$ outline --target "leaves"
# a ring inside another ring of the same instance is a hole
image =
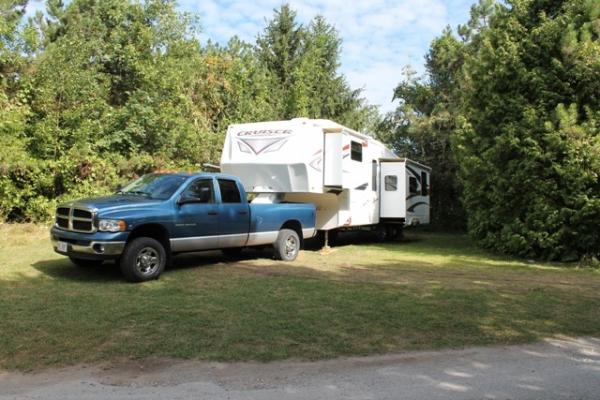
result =
[[[597,111],[600,107],[598,86],[599,70],[584,68],[573,58],[577,48],[599,49],[597,40],[580,31],[594,22],[590,18],[597,3],[573,0],[560,3],[516,2],[512,8],[497,6],[486,27],[482,28],[466,42],[467,50],[464,66],[457,78],[462,106],[460,112],[469,123],[469,129],[456,130],[454,150],[461,168],[459,175],[464,188],[463,199],[469,218],[469,230],[484,246],[503,252],[554,259],[569,259],[600,254],[600,209],[598,205],[600,195],[597,142],[598,134]]]
[[[481,0],[472,9],[470,22],[458,28],[460,40],[448,29],[432,42],[426,61],[427,75],[423,80],[410,74],[395,88],[395,97],[402,102],[395,113],[387,118],[391,131],[385,139],[404,154],[421,159],[434,166],[433,181],[432,206],[433,221],[449,228],[464,209],[470,234],[484,247],[521,256],[565,260],[600,256],[600,183],[599,119],[600,101],[600,43],[600,4],[596,1],[581,0],[559,1],[512,1],[507,4]],[[459,192],[463,207],[457,201]]]
[[[197,16],[177,11],[173,0],[124,1],[120,0],[75,0],[68,2],[48,0],[46,12],[23,22],[25,1],[0,0],[0,210],[0,219],[19,220],[46,220],[57,200],[110,191],[125,178],[160,167],[196,170],[205,162],[218,163],[225,133],[229,124],[306,116],[337,119],[359,129],[377,119],[378,115],[360,96],[360,92],[351,90],[338,70],[340,40],[335,30],[320,16],[305,27],[296,22],[294,11],[286,5],[277,11],[255,46],[233,38],[225,47],[209,43],[202,47],[197,38],[199,28]],[[74,173],[83,164],[92,166],[93,174],[84,176]]]

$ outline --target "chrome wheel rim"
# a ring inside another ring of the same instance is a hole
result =
[[[152,275],[158,269],[160,262],[160,257],[156,249],[149,247],[145,247],[138,252],[136,259],[136,267],[137,271],[144,275]]]
[[[285,253],[288,258],[294,256],[297,250],[297,243],[298,243],[296,239],[293,235],[289,235],[285,242]]]

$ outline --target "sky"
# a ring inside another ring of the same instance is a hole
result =
[[[393,89],[402,79],[403,67],[409,66],[418,73],[424,73],[424,59],[430,43],[448,25],[454,28],[468,20],[470,5],[477,0],[293,0],[288,1],[276,0],[179,0],[179,9],[199,14],[202,31],[200,38],[203,43],[210,39],[224,45],[234,34],[246,41],[253,43],[273,14],[273,10],[287,1],[296,12],[301,23],[307,23],[317,15],[321,15],[336,28],[342,40],[341,71],[347,78],[352,88],[363,88],[363,94],[371,104],[379,106],[382,112],[391,111],[396,106],[392,102]],[[43,7],[41,0],[32,0],[28,6],[28,14]]]
[[[430,43],[447,26],[455,27],[468,20],[470,7],[476,0],[307,0],[288,0],[291,7],[297,11],[299,21],[305,24],[317,15],[323,15],[329,23],[334,25],[342,40],[341,71],[347,78],[352,88],[362,88],[364,95],[371,104],[378,105],[383,113],[394,109],[392,101],[393,89],[402,79],[402,69],[409,64],[417,73],[424,73],[424,58]],[[256,0],[248,1],[226,0],[180,0],[180,9],[198,13],[203,32],[201,36],[203,40],[211,39],[220,43],[226,43],[234,34],[246,41],[253,42],[258,34],[264,29],[267,20],[273,16],[273,10],[282,4],[282,0]]]

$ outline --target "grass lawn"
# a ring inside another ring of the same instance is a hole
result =
[[[51,252],[47,228],[34,225],[0,225],[0,369],[29,370],[49,366],[153,356],[164,356],[221,360],[273,360],[293,357],[306,359],[471,345],[526,342],[553,335],[600,335],[600,272],[493,256],[475,248],[465,236],[408,232],[404,242],[379,244],[355,240],[337,247],[327,254],[304,250],[294,263],[284,263],[257,257],[260,253],[249,251],[243,259],[231,260],[214,253],[180,256],[158,281],[141,284],[126,284],[113,264],[84,269],[73,266],[67,259]]]

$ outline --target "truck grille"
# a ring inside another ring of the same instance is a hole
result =
[[[95,228],[93,224],[94,215],[93,212],[87,209],[75,207],[66,207],[58,207],[56,211],[56,226],[65,230],[79,232],[94,232]]]

